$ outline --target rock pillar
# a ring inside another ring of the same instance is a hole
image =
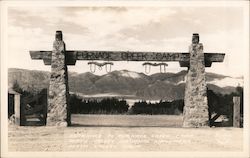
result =
[[[185,103],[183,114],[184,115],[183,122],[183,127],[198,127],[209,126],[208,104],[207,97],[207,90],[205,78],[205,63],[203,50],[203,46],[199,41],[199,35],[197,34],[193,34],[192,44],[189,48],[190,55],[190,59],[189,70],[188,70],[185,90],[184,105]]]
[[[66,62],[65,55],[65,45],[63,41],[62,31],[56,31],[56,38],[53,44],[53,48],[51,62],[51,72],[49,90],[48,104],[47,125],[50,126],[67,126],[71,124],[69,104],[68,101],[69,94],[68,83],[68,75]]]

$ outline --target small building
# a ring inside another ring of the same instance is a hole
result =
[[[21,94],[17,92],[11,88],[9,89],[8,90],[8,116],[9,120],[14,114],[14,120],[15,118],[14,123],[17,125],[21,125]]]
[[[12,121],[15,125],[24,126],[39,126],[44,125],[46,124],[47,112],[47,89],[45,89],[41,90],[38,94],[29,94],[29,93],[22,95],[11,88],[9,89],[8,90],[8,117],[10,120],[11,123]]]

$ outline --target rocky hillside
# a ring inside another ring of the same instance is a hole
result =
[[[142,99],[163,99],[170,100],[179,99],[183,98],[184,94],[185,84],[185,76],[187,72],[183,71],[176,73],[157,73],[149,76],[142,73],[133,72],[125,70],[120,71],[114,71],[104,75],[98,76],[89,72],[79,74],[77,73],[69,73],[69,88],[71,92],[89,96],[99,94],[114,94],[120,96],[127,95]],[[13,83],[17,81],[22,88],[26,90],[37,88],[36,89],[48,88],[49,84],[49,72],[43,71],[30,70],[10,68],[8,72],[8,86],[12,87]],[[234,78],[217,74],[211,73],[207,73],[206,77],[208,84],[208,88],[213,90],[218,93],[227,94],[233,92],[238,84],[243,85],[243,78]]]

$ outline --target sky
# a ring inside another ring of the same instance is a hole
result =
[[[200,37],[200,41],[204,46],[204,52],[218,52],[225,53],[226,55],[223,63],[213,63],[211,68],[206,68],[206,72],[212,72],[236,77],[243,76],[244,72],[244,68],[243,63],[245,56],[243,40],[244,40],[244,21],[242,8],[238,7],[208,7],[194,7],[190,6],[182,7],[167,6],[161,7],[133,7],[129,6],[109,7],[105,6],[101,7],[42,7],[12,7],[8,8],[8,68],[19,68],[50,71],[50,66],[45,66],[42,60],[31,60],[28,50],[52,50],[52,46],[56,30],[62,30],[67,50],[100,50],[123,51],[137,51],[188,52],[188,48],[191,43],[192,33],[199,33]],[[130,71],[144,72],[143,62],[125,62],[115,62],[111,70],[122,70],[126,69]],[[91,71],[86,61],[77,61],[76,66],[68,66],[69,71],[81,73]],[[180,67],[178,62],[168,62],[167,72],[176,72],[187,69]],[[160,67],[151,67],[151,74],[160,72]],[[100,75],[107,73],[104,68],[103,70],[96,70],[95,74]]]

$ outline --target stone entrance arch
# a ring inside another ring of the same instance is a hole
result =
[[[31,58],[37,60],[43,59],[45,65],[51,65],[51,71],[49,91],[49,99],[47,121],[47,126],[68,126],[71,124],[70,115],[70,106],[68,102],[69,94],[67,65],[75,65],[77,60],[92,60],[115,61],[156,61],[165,62],[172,61],[179,62],[181,67],[188,67],[187,79],[186,83],[184,103],[184,112],[183,127],[203,127],[209,126],[209,122],[208,107],[205,76],[205,67],[211,67],[212,62],[223,62],[225,54],[223,53],[203,53],[203,47],[202,43],[199,43],[199,34],[193,34],[192,43],[189,48],[189,52],[139,52],[117,51],[95,51],[73,50],[66,51],[64,42],[63,41],[63,35],[61,31],[56,31],[55,40],[53,44],[53,51],[30,51]]]

